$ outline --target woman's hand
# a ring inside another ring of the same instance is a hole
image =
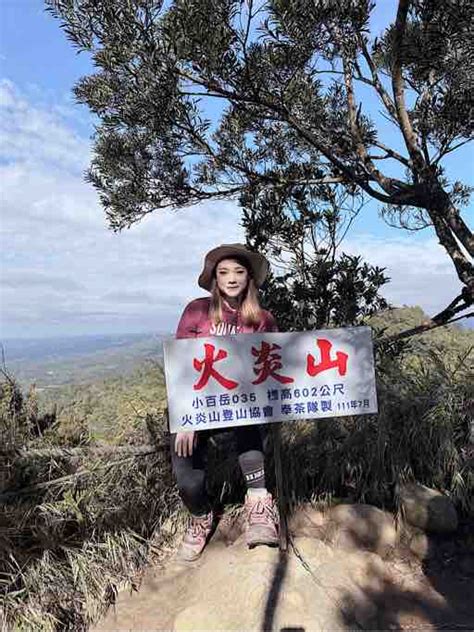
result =
[[[179,457],[184,457],[191,456],[193,452],[193,448],[197,445],[197,433],[194,432],[176,433],[175,446],[175,451]]]

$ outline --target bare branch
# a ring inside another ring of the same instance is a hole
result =
[[[390,159],[390,156],[386,155],[388,154],[382,155],[378,155],[368,154],[368,157],[371,161],[384,160]]]
[[[221,94],[208,92],[197,92],[181,90],[180,93],[183,96],[196,96],[202,98],[202,97],[209,98],[215,98],[228,99],[228,97]]]
[[[392,70],[392,84],[397,116],[407,149],[416,170],[420,173],[424,171],[425,167],[425,162],[418,146],[417,139],[415,134],[405,105],[404,88],[404,82],[402,72],[402,65],[401,58],[403,39],[405,32],[408,11],[411,0],[399,0],[394,32],[394,43],[393,48],[394,54],[394,58]]]
[[[427,209],[436,233],[441,245],[445,248],[452,260],[456,269],[459,279],[469,288],[471,292],[474,292],[474,272],[472,264],[466,258],[455,239],[448,222],[447,218],[443,217],[443,213],[436,209]]]
[[[458,210],[454,205],[450,205],[446,212],[447,216],[447,222],[452,231],[466,249],[471,257],[474,257],[474,237],[472,232],[462,218]]]
[[[412,167],[412,162],[407,158],[403,156],[394,150],[388,147],[384,144],[377,140],[372,142],[373,145],[386,152],[387,156],[393,158],[410,168]]]
[[[346,95],[348,111],[349,125],[352,137],[354,139],[357,153],[361,161],[368,172],[380,186],[388,193],[393,193],[393,181],[385,176],[378,170],[370,159],[361,136],[357,120],[357,113],[352,78],[352,71],[351,64],[345,56],[343,59],[344,79],[346,90]]]
[[[440,151],[438,155],[433,159],[432,163],[433,165],[437,165],[442,158],[450,153],[467,144],[473,140],[472,138],[468,138],[468,139],[462,141],[453,146],[449,147],[449,143],[447,149]]]
[[[395,119],[397,118],[397,111],[393,102],[380,80],[376,67],[367,47],[367,44],[364,37],[360,34],[359,38],[359,42],[363,56],[370,70],[372,78],[372,82],[369,82],[376,90],[389,114]]]
[[[374,346],[381,346],[422,333],[432,330],[438,327],[447,325],[465,318],[469,318],[474,316],[474,312],[470,312],[456,317],[456,315],[470,306],[473,302],[466,302],[464,293],[460,293],[449,305],[436,315],[427,321],[416,327],[383,338],[374,342]]]
[[[474,317],[474,311],[473,311],[441,323],[437,323],[432,320],[428,323],[416,327],[381,339],[373,342],[375,347],[387,344],[416,335],[427,332],[439,327],[445,326],[466,318]]]
[[[352,224],[359,214],[364,206],[365,206],[367,202],[361,202],[360,206],[359,207],[353,214],[349,220],[346,227],[338,241],[335,245],[337,249],[345,238]]]
[[[332,184],[336,184],[346,182],[345,178],[341,177],[334,177],[329,176],[318,179],[292,180],[290,184],[295,186],[302,185],[315,185]]]

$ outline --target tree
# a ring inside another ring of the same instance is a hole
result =
[[[273,195],[290,199],[297,209],[299,196],[327,197],[328,187],[344,187],[346,192],[380,201],[387,222],[415,231],[431,226],[453,263],[464,290],[444,310],[432,318],[434,324],[445,323],[474,303],[474,269],[468,255],[474,255],[474,239],[459,210],[468,201],[470,189],[460,182],[450,183],[443,172],[443,159],[472,138],[473,53],[469,34],[474,20],[474,4],[468,0],[399,0],[396,19],[380,39],[372,39],[367,28],[373,3],[368,0],[173,0],[111,0],[105,4],[87,0],[46,0],[47,8],[61,21],[67,35],[80,50],[91,51],[97,72],[78,81],[74,94],[101,119],[95,135],[95,154],[87,176],[99,192],[111,227],[116,231],[129,226],[147,214],[163,207],[181,207],[204,200],[236,197],[243,203]],[[404,149],[387,145],[359,94],[360,86],[378,98],[382,112],[399,133]]]
[[[308,187],[293,188],[291,192],[279,192],[273,188],[256,198],[250,195],[243,195],[241,199],[243,206],[243,225],[246,230],[248,246],[266,255],[273,263],[273,271],[263,289],[263,304],[274,314],[281,329],[286,331],[324,328],[328,326],[345,326],[359,324],[367,317],[389,305],[379,294],[379,288],[388,281],[383,269],[369,265],[357,257],[338,252],[339,247],[353,221],[363,207],[362,199],[349,194],[340,187],[335,189],[326,186],[326,191],[321,187],[316,197]]]

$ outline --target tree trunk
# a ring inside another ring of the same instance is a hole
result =
[[[414,205],[425,208],[430,218],[441,246],[445,248],[455,267],[458,277],[465,287],[463,294],[466,306],[474,304],[474,267],[462,248],[470,254],[474,253],[474,241],[472,233],[460,217],[459,213],[452,203],[450,196],[443,188],[436,178],[431,180],[415,186],[416,201]]]

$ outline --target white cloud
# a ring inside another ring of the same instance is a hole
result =
[[[0,105],[2,115],[0,119],[0,145],[2,153],[10,161],[20,161],[30,165],[38,163],[46,162],[50,165],[77,170],[81,169],[88,159],[90,148],[89,140],[80,137],[70,128],[64,126],[64,118],[57,113],[31,105],[19,92],[11,81],[4,79],[0,82]]]
[[[16,292],[20,287],[41,288],[61,292],[69,292],[84,291],[84,286],[64,275],[57,275],[46,272],[42,272],[35,269],[23,269],[9,268],[2,276],[2,285],[4,289],[10,289]]]
[[[151,304],[156,302],[153,296],[146,292],[138,291],[114,291],[112,292],[108,292],[102,296],[103,300],[118,304],[123,303],[146,304],[150,303]]]
[[[175,326],[179,313],[186,301],[202,293],[196,283],[204,253],[217,243],[238,241],[243,238],[237,206],[231,202],[204,204],[182,211],[164,211],[147,217],[139,224],[119,234],[109,231],[95,191],[81,179],[89,157],[88,142],[74,134],[66,121],[29,103],[11,82],[0,82],[0,110],[2,117],[0,168],[2,211],[0,230],[2,243],[1,268],[2,285],[1,302],[2,337],[121,331],[168,330]]]
[[[205,204],[179,211],[163,211],[148,216],[139,224],[117,235],[108,229],[95,191],[83,181],[82,174],[89,160],[89,141],[77,135],[70,125],[70,111],[66,120],[58,107],[52,112],[31,103],[11,82],[3,81],[0,85],[1,146],[0,165],[2,218],[0,228],[2,242],[1,275],[4,281],[1,299],[2,337],[169,330],[175,326],[181,309],[189,299],[203,294],[196,284],[204,253],[216,244],[242,241],[244,237],[239,221],[240,214],[235,202],[222,202]],[[459,286],[448,258],[433,239],[419,240],[410,237],[381,240],[368,235],[346,242],[346,250],[363,255],[371,263],[387,267],[392,280],[386,291],[386,296],[396,304],[420,304],[428,313],[434,313],[451,299]]]
[[[383,239],[361,234],[357,239],[350,238],[345,242],[343,250],[351,254],[360,255],[373,265],[386,268],[385,274],[392,280],[380,292],[395,305],[420,305],[428,315],[434,315],[454,299],[462,287],[457,277],[452,263],[446,252],[433,237],[414,236],[410,233],[390,239]]]

